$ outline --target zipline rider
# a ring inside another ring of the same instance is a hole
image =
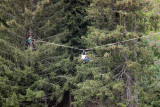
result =
[[[92,61],[90,59],[86,58],[87,56],[85,50],[83,50],[81,58],[84,64],[86,60],[88,61]]]

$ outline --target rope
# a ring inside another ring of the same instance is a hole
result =
[[[53,42],[52,43],[44,41],[39,40],[38,42],[45,42],[45,43],[57,46],[69,48],[77,50],[82,50],[84,49],[80,49],[75,47],[65,45],[59,44],[57,44]]]
[[[34,41],[37,42],[44,42],[42,43],[46,42],[45,43],[53,45],[58,46],[69,48],[77,50],[92,50],[96,48],[104,47],[105,46],[109,46],[121,43],[134,40],[147,37],[147,36],[150,37],[148,35],[144,35],[144,36],[130,39],[126,40],[113,43],[111,43],[99,46],[96,46],[92,48],[86,49],[80,49],[75,47],[63,45],[61,44],[57,44],[53,42],[52,43],[40,40],[38,41]],[[160,32],[156,32],[158,33],[150,34],[151,35],[155,35],[160,33]],[[6,53],[9,54],[11,53]],[[5,53],[4,51],[3,53]],[[2,50],[1,51],[2,53]]]
[[[61,44],[57,44],[53,42],[52,43],[40,40],[36,42],[45,42],[45,43],[53,45],[62,47],[69,48],[77,50],[92,50],[96,48],[104,47],[118,44],[125,42],[132,41],[137,39],[144,38],[148,36],[149,38],[149,35],[144,35],[144,36],[130,39],[126,40],[113,43],[111,43],[99,46],[94,46],[96,47],[86,49],[82,49],[75,47],[65,45]],[[158,33],[150,34],[151,35],[155,35],[160,33],[159,31]]]

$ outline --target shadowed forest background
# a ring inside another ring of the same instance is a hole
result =
[[[0,107],[160,107],[160,22],[160,0],[0,0]],[[82,62],[81,57],[82,49],[87,49],[87,57],[93,61],[84,63]],[[27,34],[29,34],[33,41],[33,43],[26,47],[25,43],[28,38]]]

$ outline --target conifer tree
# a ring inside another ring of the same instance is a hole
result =
[[[0,60],[0,106],[17,106],[52,107],[50,106],[65,107],[89,107],[112,106],[116,107],[120,106],[123,107],[127,106],[131,107],[144,106],[159,106],[159,66],[155,63],[154,65],[152,60],[159,60],[156,56],[160,55],[159,51],[157,48],[158,44],[149,47],[148,39],[137,39],[129,41],[124,41],[129,39],[138,38],[150,32],[151,30],[158,31],[158,15],[152,14],[152,9],[158,4],[158,0],[154,3],[149,1],[141,0],[69,0],[2,0],[0,3]],[[90,48],[87,52],[88,57],[93,61],[83,64],[78,55],[82,52],[78,48]],[[28,38],[27,33],[34,39],[34,46],[30,45],[31,50],[25,47],[25,42]],[[104,46],[105,44],[109,44],[114,43],[116,44]]]
[[[138,107],[138,96],[137,91],[140,90],[139,83],[137,78],[141,78],[144,72],[140,72],[148,68],[147,65],[152,64],[152,52],[146,47],[145,49],[143,43],[139,43],[135,40],[131,40],[133,41],[124,42],[109,46],[105,47],[100,47],[95,50],[96,57],[98,57],[94,63],[97,63],[97,68],[96,72],[100,72],[98,77],[98,73],[95,73],[92,71],[88,78],[83,80],[83,86],[80,82],[77,86],[79,88],[74,93],[76,102],[74,102],[75,106],[97,106],[105,105],[120,106],[127,106],[131,107],[133,106]],[[140,23],[144,20],[145,13],[144,15],[144,9],[148,7],[149,2],[143,1],[134,1],[130,0],[124,1],[112,1],[106,0],[108,1],[103,1],[95,0],[90,6],[88,10],[89,15],[86,17],[92,20],[92,25],[96,27],[90,27],[87,38],[83,38],[89,43],[88,47],[92,47],[105,44],[118,42],[121,41],[133,38],[141,37],[143,32],[144,34],[146,28],[144,23]],[[98,89],[96,85],[101,83],[96,83],[101,77],[103,83],[108,83],[107,85],[98,86]],[[90,97],[88,91],[96,91]],[[105,82],[105,77],[109,78],[110,82]],[[155,19],[153,17],[153,21],[156,20],[156,16]],[[149,9],[152,9],[151,5]],[[80,72],[78,75],[82,75]],[[102,88],[105,91],[101,91]],[[116,101],[119,103],[114,103]],[[86,72],[89,72],[87,69]],[[90,85],[92,81],[92,85]],[[151,26],[154,27],[156,26]],[[94,56],[93,57],[95,60]]]

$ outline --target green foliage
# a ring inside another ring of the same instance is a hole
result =
[[[6,99],[6,103],[2,106],[6,107],[19,107],[17,95],[14,93],[13,94],[10,98],[8,98]]]
[[[155,35],[151,34],[159,31],[159,17],[158,12],[160,12],[158,7],[160,0],[155,0],[154,2],[143,0],[61,0],[4,0],[0,2],[0,83],[0,106],[5,107],[17,107],[22,106],[27,107],[62,106],[61,105],[69,106],[64,102],[72,103],[74,107],[99,107],[103,106],[118,107],[136,106],[136,98],[137,96],[139,106],[160,106],[160,97],[159,92],[160,88],[159,61],[160,52],[159,47],[159,34]],[[91,48],[91,50],[87,51],[88,58],[92,60],[91,62],[82,63],[80,57],[81,51],[63,47],[56,44],[62,44],[68,46],[72,46],[76,48]],[[25,41],[29,38],[26,36],[27,32],[31,34],[34,40],[34,52],[25,46]],[[127,39],[139,38],[145,34],[150,34],[150,36],[143,39],[129,40]],[[70,96],[66,94],[71,94],[72,101],[68,100]],[[138,96],[136,93],[138,90]]]
[[[26,98],[25,96],[27,102],[28,101],[34,101],[36,99],[44,97],[44,92],[42,91],[38,91],[36,92],[32,91],[29,87],[26,91]]]

